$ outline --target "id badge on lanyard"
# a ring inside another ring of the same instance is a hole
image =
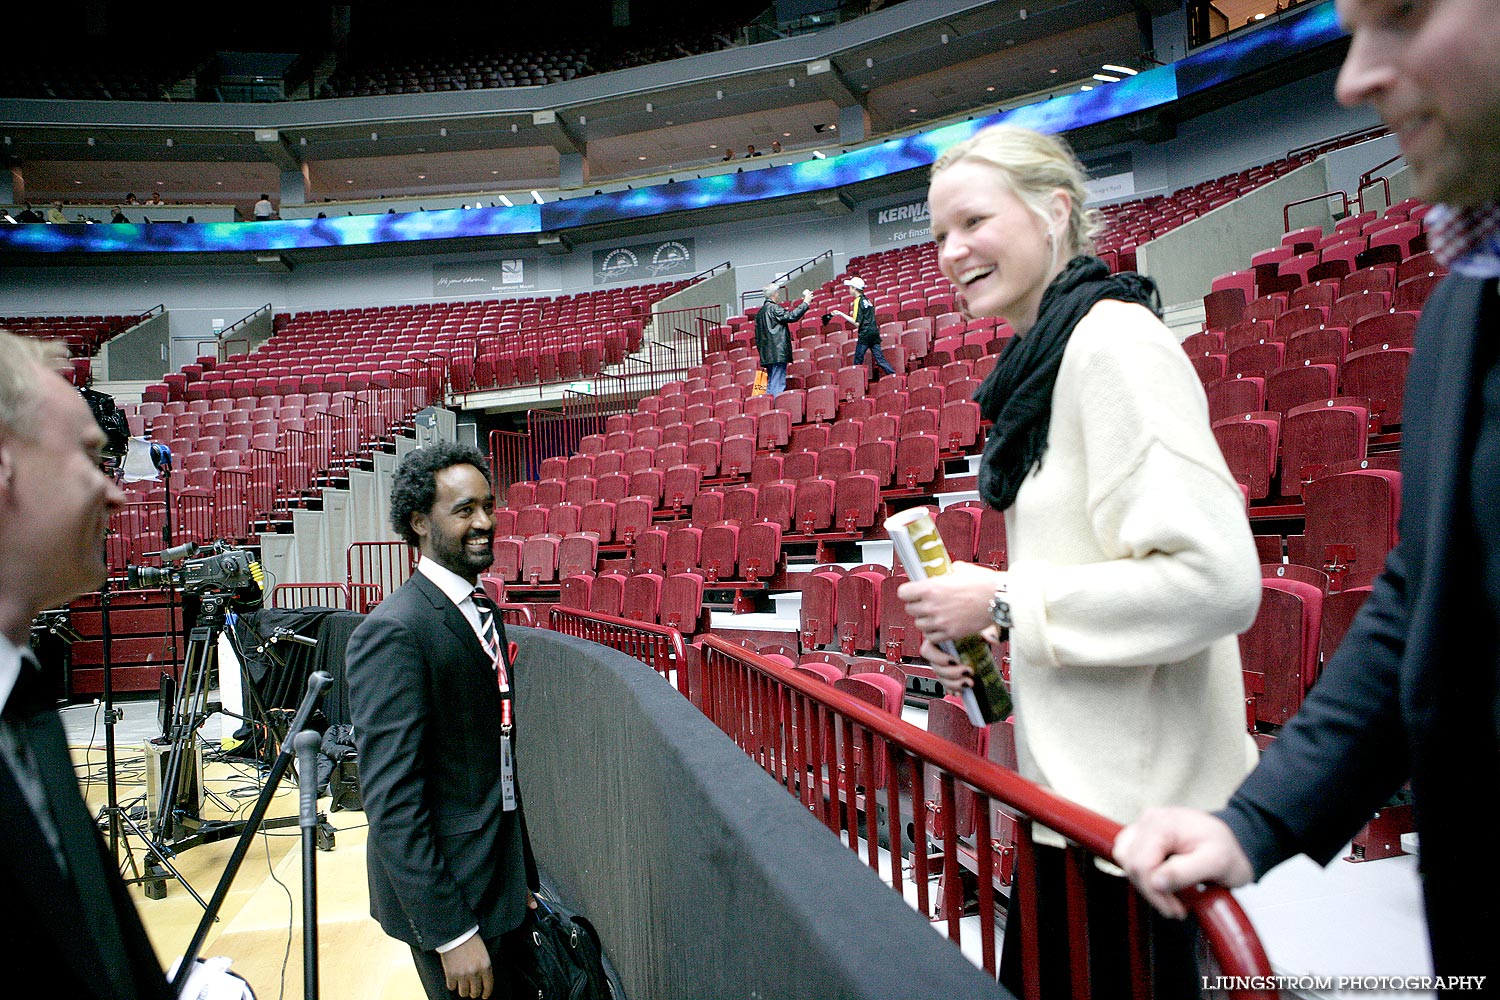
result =
[[[497,681],[502,702],[501,753],[501,785],[503,810],[507,812],[516,810],[517,804],[513,749],[512,694],[508,679],[508,674],[504,655],[496,663]]]

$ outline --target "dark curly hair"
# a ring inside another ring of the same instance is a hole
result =
[[[474,446],[455,442],[439,442],[418,449],[408,454],[396,470],[390,500],[390,515],[392,528],[411,546],[418,547],[418,537],[410,524],[411,516],[415,512],[430,513],[436,494],[435,474],[453,465],[468,464],[474,466],[489,480],[490,470],[485,455]]]

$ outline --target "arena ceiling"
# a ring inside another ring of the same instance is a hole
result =
[[[765,150],[776,139],[787,149],[837,148],[840,109],[859,108],[869,135],[879,137],[1086,79],[1106,62],[1143,66],[1135,0],[1032,0],[977,3],[908,28],[835,49],[836,31],[661,63],[653,74],[623,71],[536,88],[254,104],[0,101],[4,149],[31,191],[81,189],[79,173],[146,178],[176,200],[221,191],[237,199],[272,186],[280,171],[306,168],[314,197],[367,197],[379,192],[483,190],[554,182],[560,155],[585,153],[588,183],[689,168],[714,162],[726,146],[742,153],[747,142]],[[810,55],[828,59],[826,72],[809,73]],[[920,10],[921,0],[911,0],[902,11]]]

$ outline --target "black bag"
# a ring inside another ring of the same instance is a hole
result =
[[[615,991],[605,970],[602,948],[592,924],[585,918],[568,910],[559,903],[537,894],[537,908],[531,911],[524,926],[527,934],[514,957],[515,981],[514,1000],[612,1000]]]

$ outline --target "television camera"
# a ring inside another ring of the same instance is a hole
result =
[[[264,572],[259,562],[247,551],[221,541],[204,545],[191,542],[150,554],[160,557],[166,565],[162,567],[127,565],[126,588],[131,589],[177,587],[190,594],[200,594],[211,591],[237,592],[252,588],[257,592],[263,586]]]

